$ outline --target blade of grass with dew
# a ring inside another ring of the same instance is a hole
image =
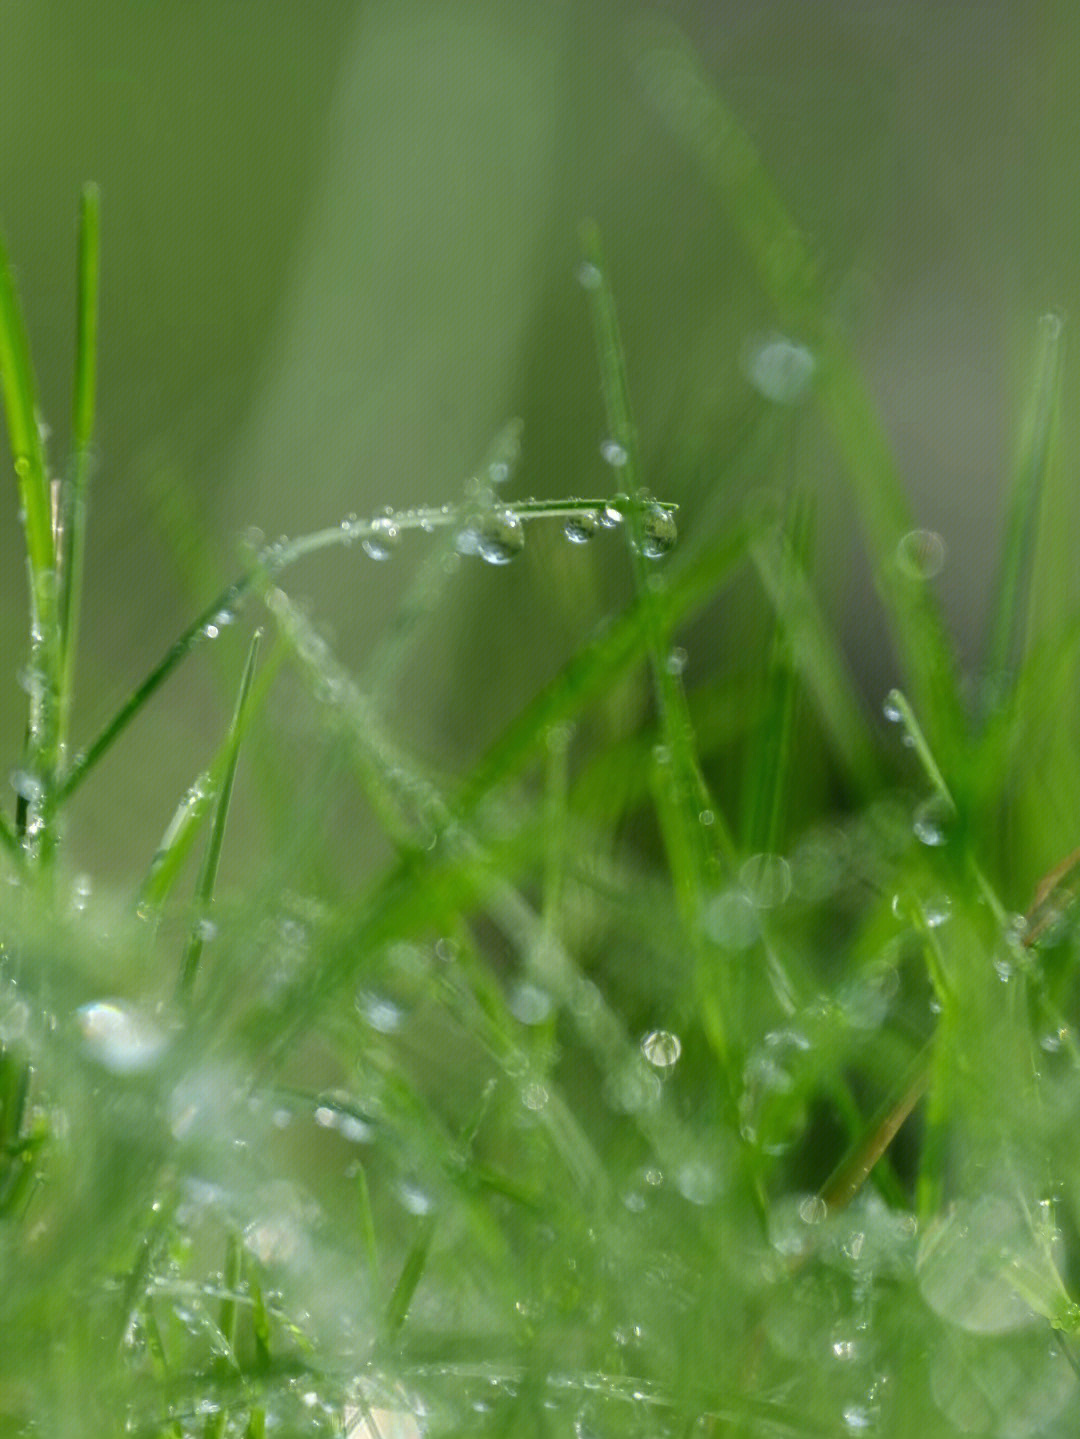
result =
[[[383,1333],[387,1341],[392,1341],[403,1325],[427,1264],[435,1230],[435,1216],[428,1215],[421,1220],[419,1231],[407,1256],[383,1317]]]
[[[89,744],[77,752],[64,773],[57,792],[58,801],[70,797],[149,700],[195,648],[218,634],[220,615],[227,614],[233,619],[254,591],[301,559],[335,546],[351,546],[358,540],[377,539],[383,516],[372,520],[348,520],[342,524],[290,540],[276,541],[266,547],[251,566],[230,582],[204,610],[190,623]],[[557,500],[553,501],[530,501],[508,506],[521,519],[568,518],[604,505],[604,500]],[[456,515],[452,509],[423,507],[395,514],[394,529],[431,531],[452,524]]]
[[[670,635],[653,576],[648,573],[648,556],[662,553],[647,535],[647,521],[658,510],[654,504],[647,514],[639,499],[640,469],[636,431],[630,411],[621,338],[597,227],[589,222],[583,227],[582,240],[604,401],[610,434],[625,458],[623,473],[631,497],[624,514],[635,586],[644,626],[645,650],[650,663],[664,747],[654,758],[655,798],[690,959],[701,1019],[708,1039],[730,1083],[731,1046],[724,966],[717,965],[700,921],[706,896],[716,885],[723,867],[730,869],[735,853],[732,838],[708,791],[696,756],[684,690],[679,676],[668,663]],[[713,818],[707,829],[701,819],[707,815]]]
[[[179,980],[179,990],[184,1000],[190,1000],[205,941],[205,925],[212,902],[239,755],[241,740],[246,727],[246,713],[255,672],[261,632],[256,630],[251,640],[234,712],[224,749],[220,784],[217,788],[209,837],[195,892],[196,921],[192,928],[183,958]]]
[[[749,552],[764,589],[775,610],[793,662],[814,701],[820,720],[832,743],[833,753],[861,795],[869,797],[880,790],[881,774],[868,720],[846,661],[818,605],[804,570],[790,541],[779,530],[753,538]]]
[[[225,1354],[219,1354],[214,1362],[219,1369],[225,1364],[231,1369],[240,1369],[236,1357],[237,1319],[237,1308],[235,1294],[241,1281],[242,1265],[242,1252],[239,1240],[235,1232],[230,1232],[226,1240],[225,1262],[222,1277],[224,1293],[220,1303],[218,1322],[218,1330],[227,1349]],[[204,1428],[205,1439],[222,1439],[228,1415],[222,1408],[207,1418]]]
[[[245,669],[245,681],[250,684],[238,720],[234,714],[234,721],[207,769],[194,781],[180,801],[158,847],[138,896],[137,909],[147,915],[159,912],[174,884],[189,854],[203,820],[209,813],[235,763],[235,748],[267,699],[285,653],[284,646],[276,645],[255,681],[249,681]]]
[[[828,301],[804,241],[748,135],[720,97],[683,34],[675,24],[650,18],[637,31],[637,62],[646,88],[661,117],[699,160],[783,325],[811,345],[816,362],[815,385],[818,402],[854,489],[876,582],[908,680],[947,764],[963,749],[965,732],[952,653],[937,604],[923,581],[912,580],[897,562],[899,542],[913,527],[909,505],[879,420],[839,326],[830,319]]]
[[[100,275],[100,198],[97,186],[90,183],[83,188],[80,199],[77,270],[77,316],[72,411],[72,455],[70,476],[62,491],[60,535],[60,623],[63,647],[60,698],[60,748],[66,747],[72,707],[83,579],[88,490],[92,466],[97,384],[97,345]]]
[[[60,759],[59,705],[61,648],[60,644],[55,544],[49,476],[37,400],[36,385],[25,325],[6,248],[0,235],[0,381],[25,533],[29,574],[31,618],[30,691],[27,767],[41,786],[41,796],[35,803],[39,858],[47,858],[55,842],[52,819],[57,797],[55,788]],[[5,839],[11,837],[5,825]]]

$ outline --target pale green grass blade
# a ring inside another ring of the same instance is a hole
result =
[[[1032,385],[1021,428],[1010,514],[1005,536],[989,634],[986,666],[989,676],[997,676],[1018,659],[1022,625],[1027,621],[1029,642],[1031,638],[1031,586],[1035,571],[1039,512],[1044,497],[1060,397],[1063,323],[1057,315],[1044,315],[1040,321]]]
[[[644,84],[660,115],[699,160],[782,323],[800,341],[810,346],[815,363],[814,386],[818,402],[852,485],[864,529],[874,577],[909,684],[947,763],[958,749],[964,732],[951,651],[937,605],[922,580],[912,578],[896,560],[901,539],[914,528],[910,510],[886,438],[846,342],[834,320],[813,259],[749,136],[715,90],[681,31],[667,21],[650,21],[639,29],[637,57]]]
[[[221,780],[216,792],[209,839],[196,887],[195,898],[196,917],[183,958],[179,982],[180,993],[186,999],[190,999],[205,942],[205,928],[212,902],[243,733],[247,726],[247,709],[254,677],[261,634],[257,630],[252,638],[223,755]]]
[[[63,488],[60,533],[60,620],[63,648],[60,732],[62,746],[66,741],[70,726],[83,580],[88,490],[92,466],[97,384],[97,349],[100,267],[100,198],[96,185],[84,186],[80,201],[77,271],[77,317],[72,413],[72,466],[70,478]]]

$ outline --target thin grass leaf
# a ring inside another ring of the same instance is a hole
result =
[[[373,1288],[378,1285],[379,1274],[377,1241],[369,1187],[363,1163],[358,1162],[355,1167],[357,1217],[363,1254]]]
[[[820,609],[807,578],[790,542],[779,529],[751,540],[749,552],[763,586],[775,610],[794,665],[813,700],[836,757],[861,794],[869,796],[877,791],[882,775],[872,739],[869,720],[846,661]]]
[[[938,607],[925,583],[908,575],[897,561],[899,543],[913,528],[911,513],[887,440],[847,344],[833,319],[818,269],[749,136],[715,90],[682,32],[673,23],[651,19],[637,31],[637,61],[646,89],[661,116],[699,160],[780,319],[789,332],[812,348],[816,397],[853,486],[879,595],[884,603],[907,680],[946,760],[961,747],[965,732],[952,653]]]
[[[205,942],[205,922],[211,906],[238,760],[241,740],[247,725],[247,709],[254,677],[261,634],[257,629],[251,640],[232,721],[227,737],[222,762],[221,786],[217,789],[209,838],[195,893],[197,920],[191,931],[182,964],[179,985],[180,992],[186,998],[190,998]]]
[[[383,1320],[383,1330],[387,1339],[393,1339],[404,1324],[410,1306],[427,1264],[436,1225],[435,1216],[429,1215],[422,1219],[419,1232],[407,1255],[400,1275],[389,1300]]]
[[[1046,493],[1046,481],[1060,399],[1063,324],[1059,316],[1047,314],[1039,322],[1032,386],[1021,430],[1009,522],[1005,534],[989,634],[986,667],[990,676],[1000,676],[1019,656],[1020,628],[1026,616],[1030,641],[1031,627],[1032,579],[1036,569],[1039,507]]]
[[[63,648],[60,700],[60,741],[63,746],[69,733],[83,582],[88,487],[92,465],[97,381],[97,344],[100,270],[100,198],[96,185],[84,185],[80,200],[77,270],[77,317],[72,412],[72,472],[62,491],[59,567],[60,571],[60,624]]]
[[[149,915],[160,910],[187,859],[202,822],[210,812],[235,764],[235,748],[265,702],[284,656],[284,646],[277,646],[246,694],[242,708],[207,770],[200,774],[181,799],[156,851],[148,873],[140,890],[137,905],[140,912]],[[249,665],[253,662],[249,651]]]

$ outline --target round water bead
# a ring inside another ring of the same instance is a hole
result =
[[[655,559],[667,555],[675,546],[678,536],[676,524],[671,511],[658,504],[652,504],[646,508],[641,517],[641,552],[646,558]]]
[[[911,580],[926,580],[936,577],[941,571],[945,563],[946,549],[944,540],[940,534],[932,530],[918,529],[905,534],[899,542],[896,555],[898,567]]]
[[[595,511],[584,511],[567,519],[564,525],[564,532],[567,539],[574,544],[584,544],[593,539],[600,529],[600,520]]]
[[[467,555],[476,554],[490,564],[503,565],[513,560],[523,549],[525,541],[524,529],[520,517],[511,509],[498,509],[486,513],[472,516],[458,537],[457,546],[459,552]]]
[[[380,517],[371,522],[370,532],[362,539],[362,547],[367,555],[374,560],[381,561],[388,559],[400,541],[400,532],[390,517]]]
[[[794,404],[803,397],[815,372],[816,362],[812,353],[804,346],[782,335],[771,335],[751,342],[744,353],[745,370],[750,383],[767,399],[780,404]]]

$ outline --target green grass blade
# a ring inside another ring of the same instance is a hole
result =
[[[25,326],[5,245],[0,235],[0,377],[9,437],[24,520],[28,555],[33,576],[55,569],[55,559],[50,491],[46,456],[41,433],[35,381]]]
[[[60,623],[63,651],[60,699],[60,741],[63,746],[69,730],[82,591],[88,490],[92,459],[97,380],[97,345],[100,269],[100,197],[96,185],[86,185],[81,194],[77,268],[77,323],[72,418],[73,457],[71,477],[63,489],[60,534]]]
[[[209,839],[196,888],[196,922],[192,928],[182,963],[179,988],[184,998],[190,998],[205,941],[204,925],[211,906],[238,761],[241,740],[246,727],[248,702],[254,677],[261,633],[257,630],[252,638],[224,751],[221,782],[217,791]]]
[[[897,562],[898,544],[913,527],[910,508],[881,425],[845,339],[833,319],[816,264],[749,136],[717,93],[680,30],[671,23],[650,21],[639,29],[638,63],[647,91],[663,119],[699,160],[783,325],[810,347],[816,360],[816,397],[851,483],[859,509],[877,590],[886,608],[897,649],[919,706],[947,762],[961,745],[964,732],[953,657],[938,607],[922,580],[913,580]]]
[[[383,1322],[384,1333],[388,1339],[394,1338],[404,1323],[410,1306],[427,1264],[435,1229],[435,1217],[429,1214],[421,1221],[420,1230],[407,1255],[401,1272],[387,1306]]]
[[[586,286],[591,305],[609,433],[624,455],[620,472],[633,499],[625,508],[630,553],[660,722],[662,744],[654,754],[654,794],[686,942],[690,950],[701,1015],[707,1036],[723,1066],[730,1064],[729,1001],[723,992],[725,968],[716,964],[700,922],[706,898],[717,885],[723,868],[731,869],[736,851],[727,827],[709,793],[696,754],[685,693],[677,668],[669,666],[670,632],[657,592],[663,589],[663,578],[649,572],[650,556],[657,557],[657,547],[651,546],[646,524],[657,509],[641,502],[641,466],[627,389],[624,358],[613,297],[596,225],[588,224],[583,228]]]
[[[199,827],[220,795],[235,760],[234,749],[265,702],[284,656],[283,648],[277,647],[246,695],[240,713],[207,770],[196,779],[181,799],[156,851],[148,874],[140,890],[138,905],[140,913],[150,915],[158,911],[170,892],[195,840]]]
[[[1022,425],[1010,517],[1004,543],[990,629],[986,666],[989,676],[997,676],[1019,657],[1017,653],[1025,610],[1029,610],[1031,582],[1034,574],[1040,502],[1046,491],[1046,480],[1060,398],[1062,321],[1055,315],[1045,315],[1040,319],[1032,388]],[[1025,587],[1029,595],[1025,604]]]

